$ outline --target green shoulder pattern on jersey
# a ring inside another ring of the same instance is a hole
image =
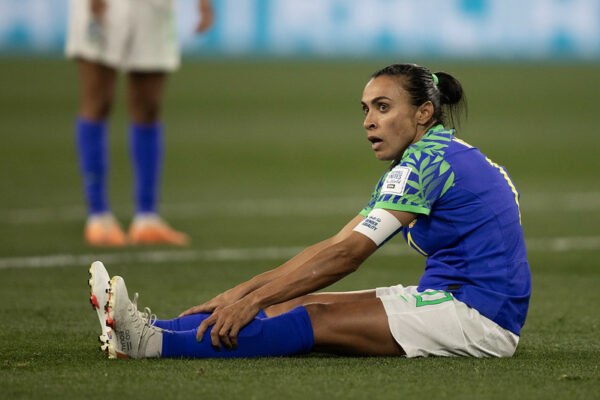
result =
[[[393,168],[410,168],[410,173],[402,195],[386,194],[381,193],[384,182],[390,171],[386,171],[378,183],[370,201],[360,214],[365,216],[374,208],[383,208],[429,215],[434,202],[443,196],[454,183],[454,175],[449,164],[444,159],[444,153],[453,138],[453,130],[447,130],[441,125],[437,125],[428,131],[421,140],[407,148],[399,164]]]

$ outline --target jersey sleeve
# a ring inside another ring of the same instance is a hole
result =
[[[441,155],[434,153],[427,153],[419,151],[415,151],[404,157],[401,162],[384,176],[372,208],[381,208],[429,215],[434,204],[454,184],[454,174],[450,165]]]

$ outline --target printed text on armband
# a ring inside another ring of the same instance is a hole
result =
[[[365,218],[362,222],[357,225],[353,230],[366,236],[374,242],[378,246],[380,246],[392,237],[401,229],[402,225],[398,219],[392,214],[390,212],[383,209],[373,209]]]
[[[381,219],[371,215],[369,215],[363,220],[362,225],[374,231],[378,230],[378,226],[381,221]]]

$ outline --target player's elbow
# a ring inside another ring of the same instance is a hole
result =
[[[360,266],[371,254],[377,250],[377,245],[370,239],[359,233],[353,232],[350,236],[335,245],[337,256],[348,269],[349,273],[357,270]]]
[[[347,243],[342,242],[336,245],[334,251],[334,259],[344,275],[354,272],[360,267],[365,258],[361,253]]]

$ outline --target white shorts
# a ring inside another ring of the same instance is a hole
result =
[[[68,33],[65,52],[68,57],[81,58],[126,71],[172,71],[178,68],[180,61],[180,50],[176,32],[173,0],[106,0],[106,11],[102,21],[97,20],[90,12],[90,0],[70,0]]]
[[[405,287],[399,285],[390,287],[376,288],[376,295],[383,303],[392,335],[406,353],[407,357],[450,356],[493,357],[510,357],[514,354],[519,340],[519,336],[503,328],[491,320],[481,315],[478,311],[455,299],[451,293],[439,290],[427,290],[419,293],[416,286]]]

